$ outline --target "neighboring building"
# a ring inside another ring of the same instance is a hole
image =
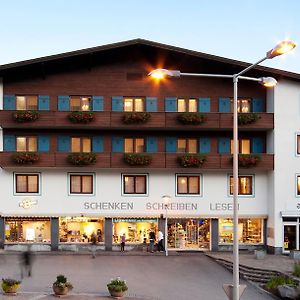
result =
[[[231,153],[233,85],[231,79],[192,78],[169,79],[159,83],[146,76],[153,69],[161,67],[196,73],[234,74],[246,67],[246,63],[138,39],[129,41],[1,66],[0,71],[0,167],[0,246],[5,249],[22,250],[27,243],[34,243],[34,250],[85,249],[93,232],[98,236],[99,248],[110,250],[119,246],[121,236],[125,233],[128,250],[149,241],[149,230],[164,230],[165,212],[162,195],[170,195],[172,199],[168,207],[168,244],[170,250],[224,250],[232,248],[232,157]],[[279,84],[270,91],[252,81],[240,81],[238,106],[242,122],[254,117],[254,122],[239,126],[240,153],[245,154],[240,166],[239,192],[239,231],[241,248],[250,249],[266,247],[276,253],[300,248],[300,75],[279,70],[258,66],[246,75],[255,77],[274,76]],[[193,121],[184,112],[199,113]],[[183,124],[196,121],[201,124]]]

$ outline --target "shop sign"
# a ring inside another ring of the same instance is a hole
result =
[[[21,207],[25,209],[29,209],[30,208],[34,205],[38,204],[38,201],[37,200],[33,200],[29,198],[24,198],[23,200],[19,202],[19,207]]]
[[[134,206],[133,202],[84,202],[84,209],[89,210],[87,209],[98,210],[133,210]]]
[[[210,210],[213,211],[232,211],[233,209],[233,203],[210,203]],[[238,210],[239,208],[239,203],[238,205]]]
[[[138,222],[147,223],[152,223],[156,221],[156,219],[151,219],[135,218],[128,218],[122,219],[118,218],[114,218],[113,221],[113,223],[121,223],[125,222],[132,223]]]
[[[195,203],[175,202],[177,203],[169,203],[167,206],[167,210],[176,211],[183,211],[181,210],[188,211],[197,210],[199,204]],[[149,210],[163,210],[165,209],[165,205],[164,203],[156,202],[152,203],[148,202],[147,204],[146,202],[146,209]]]

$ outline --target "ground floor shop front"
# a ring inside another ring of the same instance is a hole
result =
[[[210,250],[214,251],[232,249],[233,224],[231,218],[175,218],[169,217],[166,226],[164,217],[155,218],[145,217],[122,218],[118,217],[114,218],[84,217],[80,216],[69,217],[0,217],[0,238],[1,248],[15,250],[23,250],[29,245],[38,250],[75,250],[88,249],[91,242],[91,237],[95,235],[97,240],[98,248],[105,250],[118,250],[123,235],[125,236],[126,246],[127,250],[136,249],[146,249],[149,243],[149,235],[152,230],[155,234],[157,243],[158,231],[162,231],[165,237],[165,229],[167,226],[167,241],[168,249],[181,251],[190,250]],[[238,227],[240,247],[247,249],[262,248],[265,244],[265,236],[266,220],[262,218],[257,218],[240,218]]]

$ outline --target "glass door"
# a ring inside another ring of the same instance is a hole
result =
[[[186,224],[186,248],[198,248],[198,226],[197,221],[199,220],[195,220],[191,219]]]
[[[288,225],[287,223],[283,225],[284,227],[283,246],[283,252],[288,253],[289,251],[298,249],[297,244],[298,246],[297,235],[297,225],[293,223],[289,223]]]
[[[199,239],[198,237],[199,248],[202,249],[210,249],[210,220],[208,219],[201,219],[199,220],[198,221],[199,224],[198,229],[199,233],[198,235]]]

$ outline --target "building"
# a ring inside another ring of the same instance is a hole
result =
[[[70,250],[85,249],[93,233],[97,235],[99,249],[118,249],[121,236],[125,233],[127,249],[139,247],[149,240],[149,231],[164,230],[166,208],[161,195],[171,195],[171,201],[168,205],[168,248],[179,250],[224,250],[232,248],[232,158],[231,151],[232,129],[232,80],[207,78],[185,78],[155,82],[146,75],[153,69],[159,67],[198,73],[235,74],[249,64],[242,62],[139,39],[0,66],[0,164],[1,168],[0,179],[1,193],[0,204],[0,246],[5,249],[22,250],[29,242],[37,250]],[[239,197],[239,236],[241,249],[268,248],[273,254],[299,249],[300,185],[300,107],[300,75],[279,70],[258,66],[246,75],[255,77],[272,76],[278,80],[278,85],[270,91],[250,81],[240,81],[238,103],[240,115],[239,137],[240,151],[244,156],[240,158]]]

